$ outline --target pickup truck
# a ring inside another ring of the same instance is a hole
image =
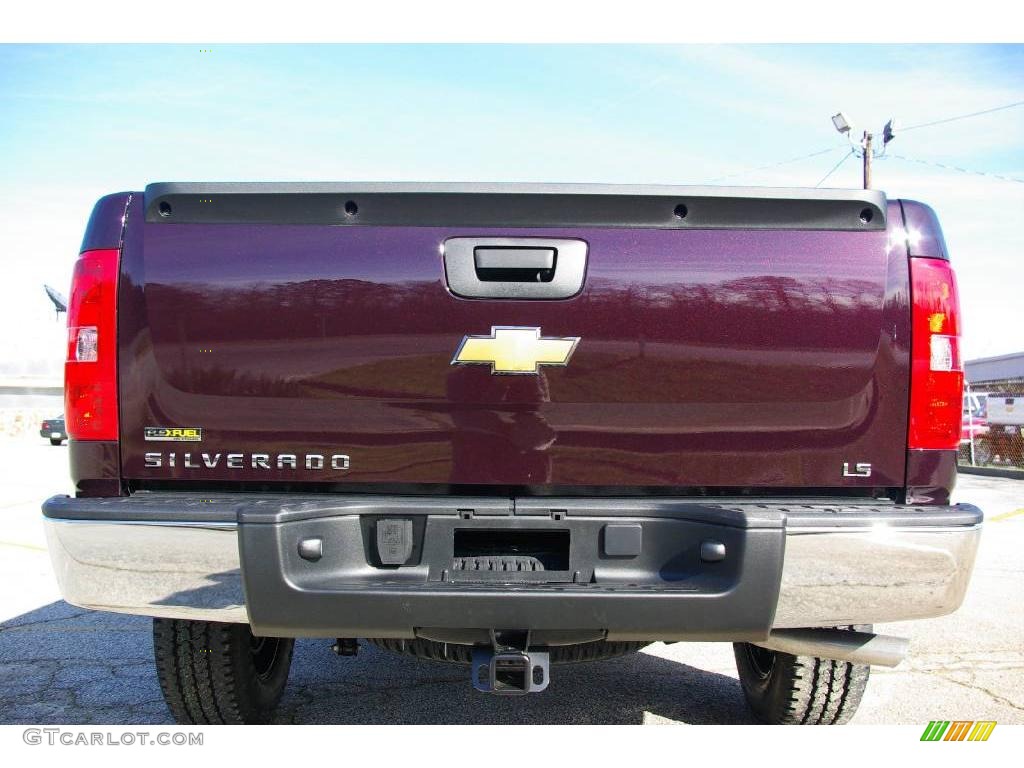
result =
[[[330,638],[338,655],[357,654],[362,640],[400,654],[463,665],[475,690],[502,695],[543,692],[560,664],[611,658],[659,641],[732,642],[742,688],[754,717],[769,723],[833,724],[849,721],[862,698],[871,664],[897,665],[907,650],[907,639],[873,632],[872,624],[937,617],[957,610],[967,589],[983,520],[976,506],[951,503],[961,425],[962,372],[956,283],[938,222],[930,207],[873,191],[670,186],[276,183],[161,183],[99,199],[86,229],[69,302],[65,396],[74,497],[54,496],[42,506],[53,563],[65,599],[78,607],[152,616],[156,672],[172,715],[183,724],[269,721],[286,684],[295,638]]]

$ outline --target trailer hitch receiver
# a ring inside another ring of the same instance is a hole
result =
[[[480,647],[473,650],[472,659],[472,680],[475,689],[482,692],[504,695],[518,695],[543,691],[549,684],[549,655],[548,651],[521,650],[508,648],[500,650]]]

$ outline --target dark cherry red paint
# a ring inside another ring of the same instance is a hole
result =
[[[119,306],[122,477],[132,481],[311,481],[347,484],[355,491],[369,484],[702,488],[801,488],[904,487],[906,477],[909,324],[907,252],[881,232],[558,228],[526,231],[453,227],[361,227],[143,223],[141,205],[131,205],[125,236]],[[582,237],[590,246],[583,293],[565,301],[475,301],[456,298],[446,290],[440,248],[448,236]],[[545,368],[538,377],[493,376],[483,366],[453,367],[449,362],[464,334],[486,334],[492,325],[540,326],[545,335],[582,337],[568,368]],[[185,469],[184,452],[205,453],[347,453],[352,459],[348,471],[233,469]],[[203,443],[152,443],[142,438],[146,426],[202,427]],[[146,451],[178,452],[177,467],[146,468]],[[872,463],[871,478],[843,477],[843,464]],[[890,230],[903,223],[899,203],[889,203]]]

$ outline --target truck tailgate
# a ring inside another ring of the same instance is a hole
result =
[[[204,484],[322,483],[355,491],[384,488],[422,492],[468,486],[569,493],[653,489],[727,492],[731,489],[863,489],[901,486],[904,480],[909,370],[909,319],[906,251],[887,237],[900,215],[877,193],[710,192],[699,188],[523,190],[519,189],[385,188],[368,186],[152,185],[129,211],[119,292],[119,354],[122,476],[140,486],[174,478]],[[445,269],[446,241],[513,237],[585,243],[585,273],[580,291],[566,299],[455,296]],[[534,329],[540,339],[578,339],[564,365],[539,365],[536,373],[505,374],[486,364],[452,364],[466,337],[492,338],[495,328]]]

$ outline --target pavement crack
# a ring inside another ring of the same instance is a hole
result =
[[[95,612],[88,610],[82,610],[80,611],[56,617],[25,622],[13,623],[11,621],[0,623],[0,632],[27,627],[49,625],[57,622],[72,621],[89,615]]]
[[[973,674],[970,682],[959,680],[947,673],[940,670],[936,670],[933,672],[942,678],[959,686],[982,693],[994,701],[1003,705],[1011,708],[1019,712],[1024,712],[1024,706],[1021,706],[1001,695],[977,683]]]

